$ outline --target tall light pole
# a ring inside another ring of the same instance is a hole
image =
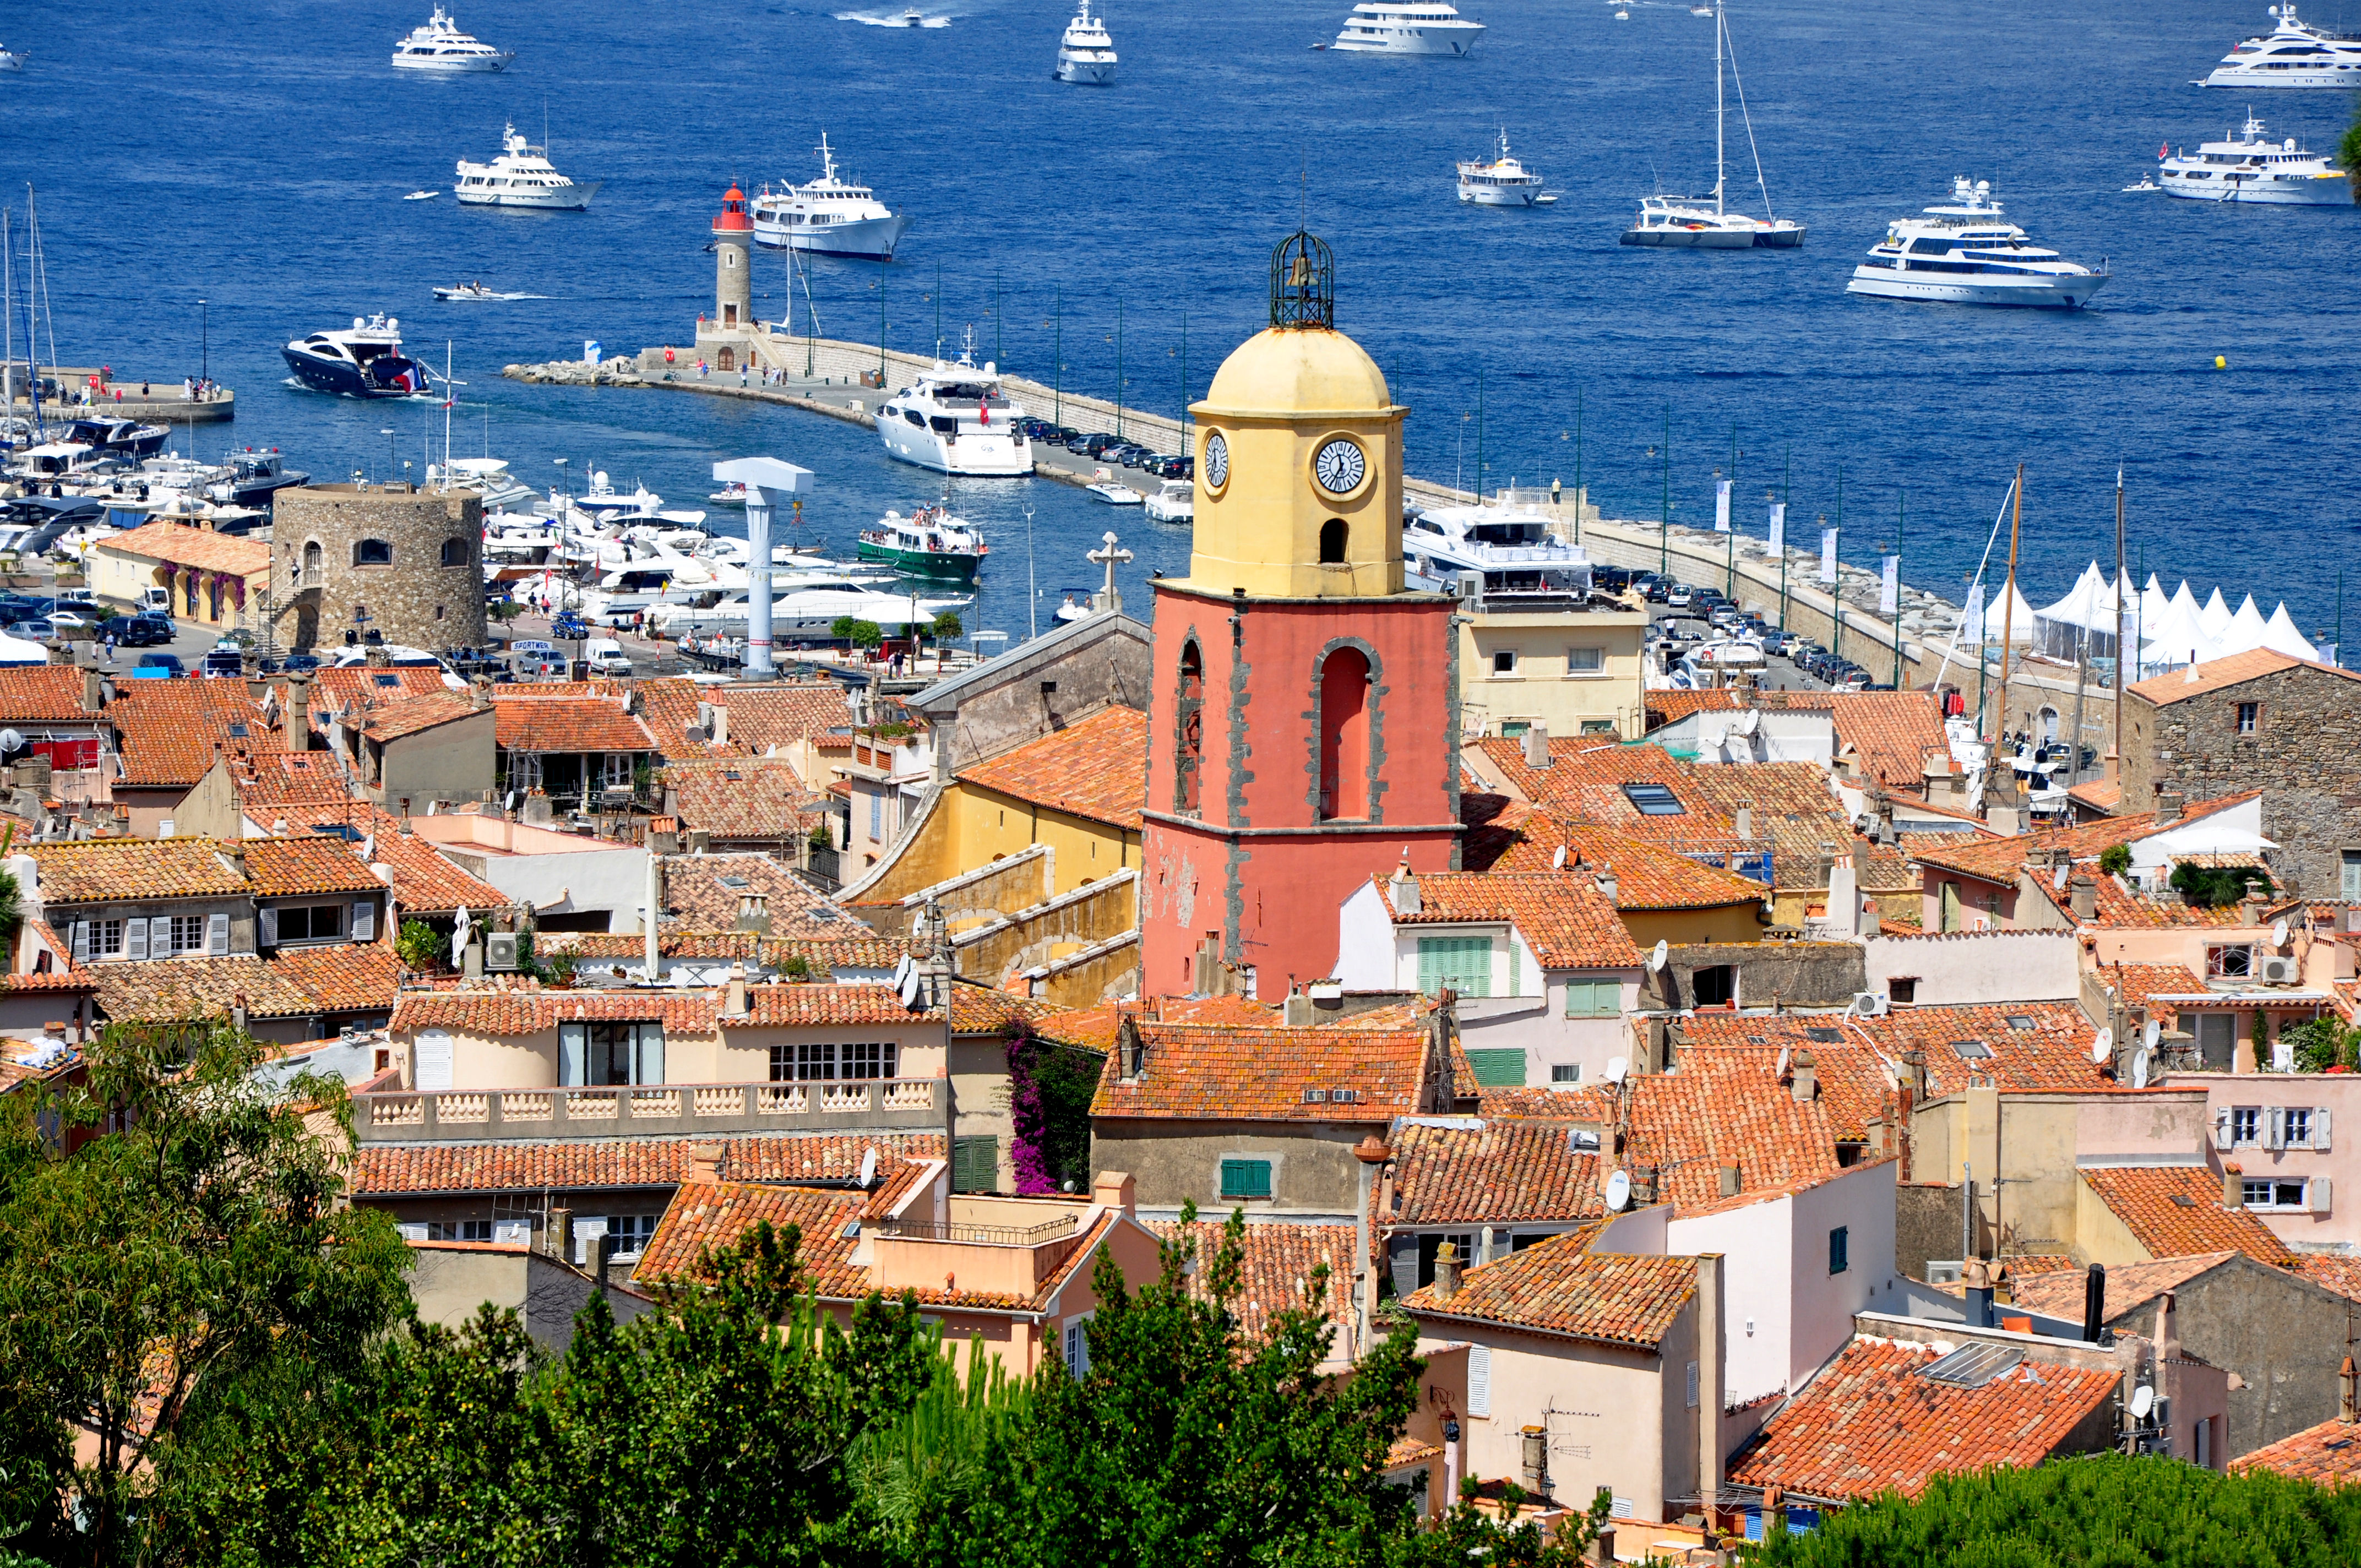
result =
[[[389,439],[389,469],[387,478],[390,483],[396,465],[396,456],[394,442],[396,432],[393,427],[382,427],[380,433]]]
[[[1662,509],[1660,516],[1660,578],[1669,579],[1669,407],[1667,402],[1664,411],[1662,471],[1663,480]]]
[[[209,301],[201,297],[201,381],[209,378]]]
[[[1034,510],[1029,504],[1022,510],[1027,524],[1028,589],[1028,638],[1038,638],[1038,586],[1035,565],[1033,526]]]

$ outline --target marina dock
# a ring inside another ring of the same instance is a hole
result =
[[[184,395],[184,380],[180,376],[144,378],[115,370],[95,389],[90,383],[107,370],[104,366],[40,367],[38,372],[44,381],[56,383],[59,395],[44,394],[39,407],[44,419],[68,420],[78,417],[115,417],[181,426],[235,421],[236,393],[216,384],[193,402]],[[11,412],[23,419],[32,415],[32,404],[22,385],[23,365],[18,362],[16,394]],[[85,389],[91,393],[87,408],[79,401]]]

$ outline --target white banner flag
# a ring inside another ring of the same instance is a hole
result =
[[[1835,585],[1838,581],[1837,555],[1839,530],[1832,528],[1822,529],[1818,580],[1825,585]]]
[[[1979,581],[1971,587],[1961,619],[1959,638],[1960,641],[1982,643],[1984,640],[1984,609],[1985,598],[1983,585]]]
[[[1885,554],[1882,562],[1882,580],[1880,597],[1880,613],[1890,618],[1898,614],[1898,554]]]
[[[1771,505],[1769,510],[1768,547],[1773,554],[1783,552],[1784,548],[1784,522],[1785,502],[1777,502]]]
[[[1718,483],[1715,531],[1725,533],[1730,532],[1730,508],[1732,481],[1724,478]]]

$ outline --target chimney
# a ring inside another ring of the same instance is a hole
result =
[[[1405,846],[1400,859],[1389,883],[1389,898],[1398,915],[1417,915],[1422,912],[1422,902],[1417,880],[1410,866],[1409,849]]]
[[[1596,889],[1611,904],[1617,900],[1620,885],[1611,864],[1602,863],[1594,879]]]
[[[84,712],[93,714],[101,712],[105,705],[105,689],[100,672],[95,669],[86,668],[82,672],[82,707]]]
[[[1128,1173],[1110,1170],[1100,1172],[1093,1178],[1092,1201],[1099,1208],[1135,1216],[1137,1210],[1135,1179]]]
[[[2154,1353],[2157,1365],[2160,1368],[2169,1367],[2180,1359],[2181,1346],[2178,1339],[2175,1311],[2176,1299],[2174,1291],[2167,1288],[2158,1298],[2153,1337]]]
[[[712,707],[711,739],[715,745],[728,744],[730,738],[730,714],[726,704],[715,703]]]
[[[2182,816],[2186,798],[2180,792],[2158,789],[2156,795],[2155,820],[2160,823],[2178,821]]]
[[[1926,1096],[1926,1058],[1923,1049],[1914,1049],[1903,1053],[1905,1080],[1913,1101],[1923,1101]]]
[[[2072,916],[2077,922],[2088,922],[2095,917],[2096,885],[2093,878],[2087,874],[2075,874],[2069,883],[2070,906]]]
[[[2244,1205],[2242,1167],[2235,1164],[2224,1164],[2222,1180],[2222,1203],[2225,1209],[2235,1211],[2242,1209]]]
[[[741,960],[732,963],[726,987],[722,1015],[727,1017],[741,1018],[747,1016],[750,1011],[745,964]]]
[[[550,1254],[562,1259],[570,1259],[572,1253],[572,1212],[566,1207],[554,1207],[548,1211],[545,1231],[545,1245]]]
[[[1393,1154],[1389,1146],[1373,1133],[1364,1136],[1354,1151],[1357,1162],[1355,1269],[1352,1284],[1356,1334],[1353,1345],[1355,1352],[1370,1342],[1377,1281],[1371,1264],[1373,1217],[1382,1171]]]
[[[247,1031],[248,1016],[247,996],[242,991],[235,993],[231,1012],[231,1021],[235,1031],[242,1035]]]
[[[1523,760],[1528,767],[1535,769],[1547,769],[1551,764],[1548,732],[1545,724],[1537,720],[1529,727],[1522,738]]]
[[[1547,1447],[1547,1432],[1545,1427],[1525,1426],[1521,1429],[1522,1485],[1528,1493],[1539,1497],[1546,1497],[1548,1494]]]
[[[1967,1326],[1990,1329],[1993,1325],[1993,1292],[1989,1267],[1981,1258],[1971,1258],[1964,1261],[1961,1278],[1967,1304]]]
[[[1798,1103],[1807,1103],[1817,1097],[1817,1067],[1815,1055],[1810,1050],[1796,1050],[1791,1058],[1792,1097]]]
[[[489,688],[490,683],[488,677],[477,676],[471,681],[469,688],[470,707],[472,711],[481,712],[490,706]]]
[[[771,933],[771,922],[767,913],[767,894],[760,890],[750,890],[741,895],[735,928],[740,931],[750,931],[767,936]]]
[[[2339,1373],[2340,1397],[2339,1420],[2351,1425],[2356,1420],[2356,1369],[2353,1358],[2348,1354],[2343,1361]]]
[[[687,1180],[691,1182],[712,1184],[720,1181],[726,1145],[718,1139],[695,1141],[690,1144]]]
[[[1136,1018],[1127,1014],[1119,1020],[1117,1047],[1121,1060],[1122,1078],[1132,1080],[1137,1080],[1144,1073],[1148,1052]]]
[[[602,1294],[609,1293],[616,1277],[613,1258],[620,1238],[611,1233],[599,1235],[595,1242],[596,1253],[595,1272],[596,1288]]]
[[[290,675],[287,680],[285,698],[280,711],[285,749],[291,751],[302,751],[310,750],[310,724],[311,680],[303,675]]]
[[[2104,1316],[2105,1270],[2103,1265],[2093,1263],[2087,1268],[2082,1337],[2086,1343],[2099,1343],[2103,1329]]]
[[[1741,841],[1752,840],[1753,837],[1752,806],[1740,806],[1735,812],[1734,828],[1735,836]]]
[[[1433,1288],[1435,1299],[1439,1302],[1450,1300],[1457,1292],[1460,1281],[1460,1261],[1455,1244],[1445,1240],[1438,1249],[1433,1266]]]
[[[1292,1028],[1309,1026],[1316,1023],[1316,1014],[1311,997],[1296,992],[1284,999],[1282,1019],[1284,1026]]]

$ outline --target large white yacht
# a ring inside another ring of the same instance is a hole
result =
[[[1504,127],[1499,134],[1496,157],[1456,162],[1458,197],[1462,203],[1502,206],[1529,206],[1554,203],[1555,197],[1544,194],[1543,176],[1528,168],[1511,155]]]
[[[314,333],[287,344],[281,352],[295,378],[303,385],[324,392],[358,398],[408,397],[427,391],[430,380],[424,367],[403,353],[398,320],[379,313],[366,320],[355,316],[350,329]]]
[[[438,4],[429,20],[398,41],[390,64],[397,69],[445,73],[500,71],[514,59],[513,51],[503,51],[466,33]]]
[[[940,363],[917,376],[916,384],[895,392],[877,411],[877,430],[884,448],[891,456],[949,475],[969,477],[1029,477],[1034,469],[1029,440],[1018,427],[1026,411],[1005,394],[993,362],[975,367],[971,345],[954,366]]]
[[[2202,85],[2230,88],[2361,88],[2361,38],[2337,35],[2299,20],[2293,0],[2268,8],[2278,23],[2270,35],[2241,41],[2202,82]]]
[[[1118,58],[1103,17],[1092,16],[1091,0],[1078,0],[1078,10],[1062,35],[1053,78],[1071,84],[1106,85],[1114,83]]]
[[[870,187],[841,181],[825,132],[818,148],[824,161],[822,178],[803,185],[787,184],[775,193],[766,184],[750,203],[755,243],[770,248],[785,248],[819,255],[891,261],[896,243],[911,221],[906,214],[896,214],[877,200]]]
[[[603,181],[578,183],[555,170],[543,148],[531,146],[511,123],[504,128],[503,151],[488,165],[462,159],[457,162],[455,193],[462,204],[565,211],[586,210]]]
[[[2068,309],[2085,305],[2109,280],[2110,273],[2065,260],[2058,252],[2032,245],[2023,228],[2006,221],[1988,182],[1957,177],[1950,203],[1927,207],[1922,217],[1897,220],[1857,269],[1846,291],[1897,299],[1988,305]]]
[[[1485,25],[1462,17],[1454,5],[1439,0],[1359,0],[1331,48],[1343,51],[1464,56],[1471,52]]]
[[[2160,186],[2168,195],[2190,199],[2262,203],[2344,206],[2352,204],[2353,193],[2347,170],[2334,167],[2327,157],[2305,152],[2295,139],[2266,140],[2264,123],[2250,113],[2241,128],[2223,140],[2202,143],[2194,156],[2183,151],[2161,159],[2159,172]]]
[[[1620,237],[1622,245],[1670,248],[1794,248],[1802,245],[1806,225],[1773,215],[1758,151],[1754,160],[1766,214],[1762,220],[1729,210],[1726,203],[1725,57],[1730,79],[1737,80],[1736,62],[1727,48],[1727,18],[1718,4],[1711,11],[1716,22],[1716,114],[1717,178],[1708,200],[1659,195],[1643,198],[1633,225]],[[1745,108],[1741,82],[1739,91],[1751,148],[1755,145],[1750,117]]]
[[[1583,601],[1590,587],[1592,567],[1582,549],[1551,536],[1547,515],[1513,499],[1509,504],[1429,508],[1411,518],[1401,537],[1411,586],[1464,596],[1464,577],[1480,575],[1482,598],[1499,607],[1560,608]]]

